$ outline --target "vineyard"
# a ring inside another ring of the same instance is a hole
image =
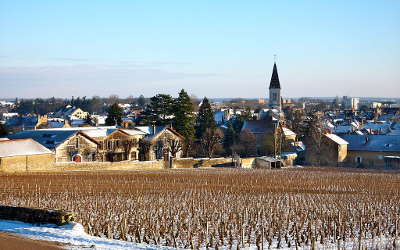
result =
[[[322,168],[302,168],[304,169],[264,170],[209,169],[205,170],[171,170],[116,172],[78,172],[64,173],[0,174],[0,204],[9,205],[71,210],[75,212],[77,219],[91,235],[149,244],[186,248],[241,248],[250,246],[262,248],[302,248],[311,249],[323,246],[328,248],[381,249],[394,249],[400,247],[400,172],[394,172],[326,169]]]

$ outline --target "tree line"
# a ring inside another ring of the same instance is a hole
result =
[[[102,114],[106,112],[108,107],[115,103],[122,103],[133,104],[139,108],[144,107],[148,100],[142,95],[138,97],[130,96],[126,98],[120,98],[116,95],[110,95],[109,97],[105,97],[93,96],[92,98],[82,97],[73,97],[70,99],[55,98],[55,97],[44,99],[45,98],[27,99],[15,99],[15,106],[12,111],[24,115],[31,114],[42,115],[57,111],[66,106],[66,105],[70,105],[81,109],[92,114]]]

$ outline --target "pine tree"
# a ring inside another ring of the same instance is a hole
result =
[[[123,110],[117,103],[116,103],[109,107],[109,109],[107,110],[108,114],[108,115],[105,122],[107,126],[111,126],[116,125],[120,126],[122,122]]]
[[[237,135],[232,122],[231,121],[227,123],[227,129],[225,130],[225,134],[223,144],[224,148],[227,153],[232,153],[231,147],[235,144],[236,139]]]
[[[216,127],[216,123],[214,119],[214,114],[212,110],[211,106],[207,98],[205,96],[199,109],[199,110],[196,122],[196,136],[199,140],[205,132],[208,129],[214,130]]]
[[[146,123],[151,124],[155,123],[158,125],[166,125],[170,123],[170,117],[173,113],[174,105],[174,100],[171,95],[163,94],[159,94],[155,96],[154,96],[150,99],[150,103],[146,108],[142,115],[145,124]]]
[[[4,137],[8,135],[8,131],[5,125],[1,124],[0,125],[0,137]]]
[[[183,88],[179,94],[179,96],[175,100],[173,111],[174,117],[172,123],[175,130],[183,136],[185,137],[184,153],[188,154],[190,150],[190,147],[194,139],[195,130],[194,129],[194,121],[195,119],[193,113],[194,108],[191,100],[188,94]]]

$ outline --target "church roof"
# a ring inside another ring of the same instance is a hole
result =
[[[281,89],[280,84],[277,68],[276,63],[274,63],[273,70],[270,83],[269,89]]]

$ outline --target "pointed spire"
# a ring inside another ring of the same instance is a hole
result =
[[[269,89],[281,89],[280,84],[277,68],[275,61],[274,63],[273,70],[270,83]]]

